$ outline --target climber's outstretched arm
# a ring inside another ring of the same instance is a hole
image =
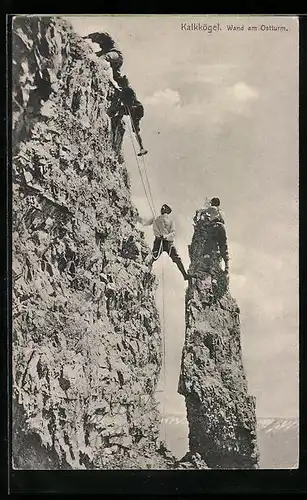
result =
[[[141,224],[145,226],[149,226],[153,224],[154,220],[154,218],[152,217],[149,219],[145,219],[141,217],[138,215],[137,217],[137,221]]]

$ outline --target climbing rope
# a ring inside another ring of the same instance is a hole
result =
[[[163,349],[163,384],[164,390],[155,392],[163,392],[162,401],[162,414],[164,434],[164,441],[166,444],[166,430],[165,407],[166,363],[166,351],[165,328],[165,297],[164,274],[164,264],[162,259],[161,277],[162,291],[162,327]],[[147,174],[144,156],[142,156],[146,182],[147,184],[147,189],[142,175],[142,171],[139,164],[138,158],[134,144],[132,132],[132,129],[136,135],[134,123],[128,106],[125,106],[130,118],[129,131],[132,144],[139,172],[143,186],[145,195],[153,216],[155,219],[156,213],[155,206],[151,189],[149,180]],[[161,237],[161,239],[159,250],[156,257],[153,254],[153,259],[156,260],[159,258],[163,250],[163,241]]]
[[[150,195],[147,191],[146,185],[144,181],[141,168],[139,163],[138,158],[133,139],[132,130],[131,125],[133,122],[131,118],[130,110],[125,106],[126,110],[127,109],[130,116],[131,122],[128,127],[133,148],[140,176],[144,190],[144,191],[147,201],[149,207],[154,218],[156,216],[153,202],[151,200]]]
[[[165,328],[165,304],[164,281],[164,269],[163,260],[162,263],[162,270],[161,274],[162,284],[162,323],[163,351],[163,387],[164,389],[162,395],[162,414],[164,433],[164,441],[166,444],[166,420],[165,401],[165,397],[166,375],[166,351]]]
[[[156,213],[155,206],[152,194],[149,180],[147,174],[147,169],[146,169],[144,156],[142,155],[143,164],[145,176],[147,184],[150,201],[152,205],[153,209],[154,216],[156,217]],[[136,136],[137,135],[137,131],[136,131],[133,119],[130,110],[129,106],[125,106],[126,110],[129,114],[130,119],[130,123],[134,132]],[[132,141],[132,142],[136,156],[137,162],[138,164],[138,157],[136,153],[133,141],[132,134],[131,135]],[[130,128],[130,133],[131,133],[131,129]]]
[[[152,194],[149,180],[147,175],[147,171],[145,163],[145,159],[143,155],[142,157],[143,164],[145,175],[145,176],[147,183],[150,196],[154,210],[154,212],[156,212]]]

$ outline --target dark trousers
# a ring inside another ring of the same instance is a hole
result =
[[[144,109],[141,103],[140,103],[136,105],[131,105],[129,106],[130,116],[132,128],[134,132],[139,145],[142,150],[143,148],[143,142],[140,133],[140,121],[141,119],[144,115]]]
[[[221,255],[225,262],[225,264],[228,262],[229,258],[227,240],[225,228],[223,224],[219,223],[216,223],[212,226],[213,230],[213,234],[216,241],[217,241],[220,252]]]
[[[156,237],[153,244],[152,253],[155,261],[156,260],[157,260],[164,251],[168,253],[169,256],[176,265],[184,277],[187,275],[180,257],[173,243],[173,242],[167,240],[163,238],[157,237]]]

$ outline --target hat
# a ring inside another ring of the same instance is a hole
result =
[[[161,208],[161,210],[164,209],[168,212],[166,213],[170,213],[172,212],[172,208],[168,205],[167,204],[163,204]]]

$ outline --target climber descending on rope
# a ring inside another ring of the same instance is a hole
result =
[[[184,280],[188,280],[189,277],[185,269],[181,259],[174,245],[175,229],[174,223],[170,215],[172,209],[167,204],[163,204],[161,208],[161,212],[159,216],[155,218],[153,217],[147,221],[138,216],[138,222],[146,226],[153,225],[153,230],[155,238],[153,243],[152,256],[151,260],[149,264],[151,266],[153,262],[159,258],[161,254],[165,251],[177,266],[183,276]]]

